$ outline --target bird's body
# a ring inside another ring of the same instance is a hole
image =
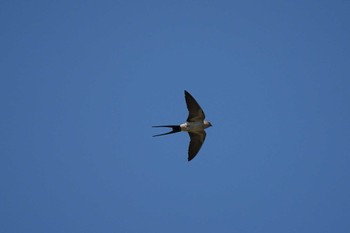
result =
[[[208,121],[204,121],[202,122],[198,121],[196,122],[186,122],[180,125],[181,131],[194,132],[199,132],[211,126],[211,125]]]
[[[172,128],[172,131],[162,134],[155,135],[153,137],[166,135],[175,133],[183,131],[189,133],[190,138],[190,142],[188,152],[188,161],[192,160],[196,156],[205,140],[206,136],[206,132],[203,130],[212,126],[210,122],[205,120],[205,115],[203,111],[195,99],[185,90],[185,95],[186,103],[189,113],[187,120],[185,123],[178,125],[170,125],[152,126],[155,127],[167,127]]]

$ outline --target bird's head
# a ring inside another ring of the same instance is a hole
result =
[[[208,121],[204,121],[204,125],[207,127],[205,128],[212,127],[212,124]]]

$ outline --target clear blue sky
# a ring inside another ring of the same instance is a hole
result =
[[[0,233],[110,232],[170,232],[305,233],[350,232],[350,13],[350,1],[177,1],[1,1],[0,6],[0,106]],[[182,123],[187,117],[183,90],[188,90],[199,102],[213,126],[207,130],[206,142],[195,159],[187,163],[188,134],[182,133],[156,138],[150,136],[163,131],[151,125]]]

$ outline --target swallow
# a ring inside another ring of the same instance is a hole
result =
[[[172,128],[172,131],[165,133],[152,136],[154,137],[161,136],[181,132],[188,132],[190,137],[190,141],[188,149],[188,161],[191,161],[197,154],[202,146],[204,142],[206,137],[206,133],[204,129],[211,127],[212,125],[210,122],[205,120],[205,113],[197,102],[192,95],[185,90],[184,92],[185,96],[186,103],[189,114],[187,119],[185,123],[178,125],[167,125],[151,126],[154,127],[165,127]]]

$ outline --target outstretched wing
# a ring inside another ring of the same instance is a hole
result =
[[[203,144],[205,140],[206,136],[206,132],[204,130],[199,132],[193,133],[195,132],[189,132],[190,140],[188,151],[188,161],[190,161],[196,156]]]
[[[192,95],[190,94],[185,90],[185,97],[187,108],[189,112],[189,114],[187,120],[189,122],[202,121],[205,119],[205,115],[202,109],[195,99],[194,99]]]

